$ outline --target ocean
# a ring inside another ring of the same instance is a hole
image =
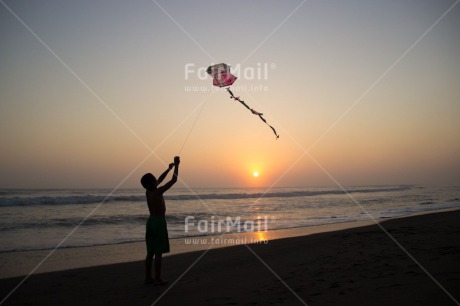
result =
[[[186,237],[217,235],[227,232],[272,230],[374,219],[379,220],[395,217],[406,216],[416,213],[443,209],[460,208],[460,187],[429,187],[405,186],[382,186],[348,187],[346,192],[337,188],[275,188],[268,191],[264,189],[172,189],[165,194],[167,219],[170,239]],[[90,190],[36,190],[0,189],[0,252],[11,252],[27,250],[53,249],[57,246],[64,248],[113,244],[144,241],[145,225],[148,215],[144,189],[125,189],[113,191],[104,189]]]

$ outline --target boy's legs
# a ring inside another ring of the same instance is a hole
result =
[[[154,254],[149,254],[148,252],[145,261],[145,267],[146,271],[145,278],[145,283],[153,283],[154,281],[151,274],[152,263]]]
[[[153,247],[154,249],[154,241],[153,239],[154,235],[153,230],[154,232],[153,223],[153,219],[154,218],[150,217],[147,221],[146,228],[145,240],[146,240],[147,253],[145,261],[145,282],[146,284],[153,283],[154,280],[152,276],[152,265],[154,254]]]
[[[160,283],[164,282],[161,278],[161,273],[162,259],[162,255],[160,252],[159,254],[155,254],[155,259],[154,263],[155,267],[155,281],[156,283]]]
[[[154,261],[155,269],[155,279],[154,284],[157,285],[166,285],[168,282],[162,279],[161,276],[162,257],[162,253],[158,253],[160,254],[155,254],[155,263]]]

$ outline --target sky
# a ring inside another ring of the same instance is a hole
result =
[[[205,188],[298,187],[407,184],[448,186],[460,184],[460,31],[460,6],[453,0],[343,1],[164,1],[138,1],[2,0],[0,4],[0,188],[140,188],[139,178],[148,171],[160,176],[176,154],[181,156],[179,187]],[[212,86],[212,79],[204,73],[207,67],[221,62],[229,64],[238,78],[231,89],[276,128],[281,137],[277,140],[270,129],[224,91]]]

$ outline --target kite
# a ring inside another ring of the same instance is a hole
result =
[[[226,64],[222,63],[208,67],[207,73],[213,77],[213,85],[220,87],[227,87],[226,89],[230,95],[230,98],[241,103],[243,105],[255,115],[259,116],[262,121],[270,127],[276,136],[278,140],[279,136],[274,128],[269,124],[267,122],[263,117],[263,113],[258,112],[247,105],[244,101],[239,98],[241,97],[236,97],[230,89],[229,85],[230,87],[236,80],[238,78],[230,73],[230,66]]]

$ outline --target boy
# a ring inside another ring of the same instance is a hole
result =
[[[145,174],[142,178],[141,181],[142,186],[146,189],[146,195],[147,203],[150,215],[146,225],[146,237],[147,254],[145,262],[146,273],[145,278],[145,283],[148,284],[152,283],[155,285],[165,285],[167,282],[161,279],[161,272],[162,254],[170,251],[165,213],[166,209],[163,194],[165,192],[176,183],[177,179],[180,159],[177,155],[174,159],[174,163],[169,164],[168,169],[157,179],[150,173]],[[169,182],[162,186],[159,186],[169,172],[174,166],[174,173],[172,178]],[[155,256],[154,268],[155,270],[155,278],[152,278],[151,272],[152,262]]]

